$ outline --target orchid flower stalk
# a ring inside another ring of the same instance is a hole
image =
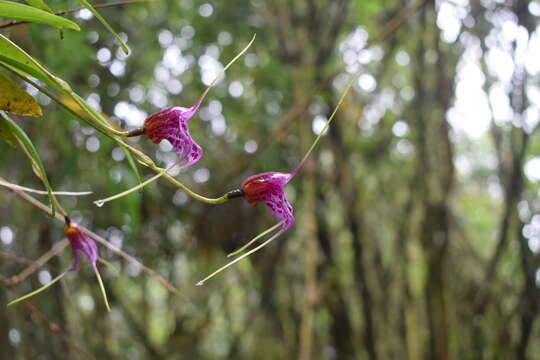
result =
[[[193,106],[188,108],[182,107],[171,107],[163,109],[147,117],[142,128],[136,129],[126,133],[128,137],[146,134],[152,142],[158,144],[164,139],[170,142],[178,156],[177,161],[170,167],[173,167],[185,160],[185,162],[179,169],[185,169],[194,164],[202,157],[202,149],[193,139],[190,135],[187,121],[194,115],[209,92],[216,84],[221,77],[225,74],[226,70],[244,54],[255,40],[256,35],[254,35],[251,40],[220,72],[213,80]],[[101,206],[105,203],[124,196],[141,189],[145,186],[156,180],[171,170],[172,169],[163,169],[154,176],[136,186],[116,195],[103,199],[98,200],[94,202],[97,206]],[[192,197],[192,192],[186,192]]]
[[[277,230],[269,239],[221,267],[196,284],[200,287],[208,280],[243,259],[258,251],[266,246],[293,226],[295,221],[293,208],[286,198],[284,191],[284,186],[292,180],[301,169],[311,154],[330,125],[343,102],[359,74],[358,72],[348,83],[331,115],[320,132],[315,139],[310,147],[297,166],[290,173],[272,172],[267,172],[251,176],[244,181],[240,189],[234,190],[228,193],[229,198],[243,197],[246,201],[252,205],[259,203],[264,203],[279,221],[276,225],[264,231],[251,240],[245,245],[227,256],[233,256],[247,249],[251,246],[258,240],[273,231]]]
[[[72,262],[71,266],[45,285],[36,290],[35,290],[8,303],[7,307],[27,299],[42,292],[63,278],[65,275],[78,269],[78,254],[80,253],[89,260],[97,278],[104,301],[106,307],[108,311],[111,311],[101,276],[97,268],[97,262],[99,258],[97,246],[93,240],[85,234],[82,231],[78,226],[70,221],[69,217],[65,216],[66,226],[64,233],[70,242],[72,253]]]

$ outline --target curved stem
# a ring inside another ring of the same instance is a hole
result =
[[[248,248],[252,244],[262,237],[271,232],[283,224],[283,222],[279,222],[279,223],[264,231],[255,237],[247,243],[240,248],[228,254],[227,257],[231,257],[235,256],[243,251]]]
[[[326,131],[329,127],[346,96],[356,80],[361,73],[362,72],[357,72],[352,78],[347,85],[338,102],[334,110],[323,128],[315,139],[311,146],[297,166],[292,172],[293,176],[297,173],[311,154]]]
[[[199,286],[203,286],[206,281],[233,265],[237,262],[241,260],[266,246],[267,245],[281,234],[281,231],[277,233],[260,245],[232,261],[228,263],[212,273],[202,280],[195,285]]]
[[[248,44],[244,47],[242,51],[235,56],[221,71],[214,79],[211,83],[206,89],[203,93],[198,101],[198,103],[202,103],[202,102],[205,98],[209,92],[215,85],[219,79],[223,76],[228,68],[239,58],[245,53],[252,44],[256,38],[256,34],[254,34],[252,38]]]
[[[248,44],[230,61],[226,65],[212,81],[210,85],[208,86],[192,108],[197,108],[204,100],[210,91],[216,84],[220,78],[224,75],[228,68],[233,65],[233,63],[237,61],[248,49],[252,44],[256,37],[255,33],[252,38]],[[130,137],[142,135],[145,131],[144,126],[133,130],[120,132],[121,131],[112,130],[117,135],[125,137]]]
[[[100,288],[104,301],[105,304],[108,311],[111,312],[111,310],[108,301],[104,285],[101,277],[96,265],[94,264],[93,266]]]
[[[97,261],[104,265],[108,267],[110,271],[114,273],[114,275],[119,276],[120,273],[118,269],[112,264],[106,260],[101,257],[99,257],[98,256]]]
[[[10,189],[15,189],[27,192],[32,193],[43,195],[48,195],[47,191],[32,189],[34,188],[30,188],[8,182],[0,178],[0,186],[2,186],[6,187]],[[77,196],[89,195],[93,193],[91,191],[81,192],[54,191],[52,192],[53,195]]]
[[[6,67],[0,63],[0,65],[35,87],[40,91],[52,99],[78,118],[82,119],[84,121],[89,125],[95,128],[102,133],[116,141],[119,145],[124,147],[135,155],[135,156],[140,163],[156,172],[160,172],[164,169],[157,167],[153,161],[146,155],[139,150],[115,137],[107,133],[107,131],[112,129],[103,130],[103,125],[96,126],[96,123],[88,121],[86,118],[82,117],[74,110],[65,104],[57,97],[50,92],[33,81],[13,71],[8,67]],[[172,177],[165,174],[164,177],[170,182],[181,189],[194,199],[209,204],[220,204],[225,202],[228,200],[226,194],[218,198],[208,198],[198,194],[189,189],[189,188]],[[124,134],[113,129],[112,131],[120,134]]]
[[[173,177],[167,174],[164,174],[163,177],[184,191],[188,195],[194,199],[198,201],[213,205],[220,204],[225,202],[229,199],[226,194],[218,198],[208,198],[198,194],[189,189],[188,187],[177,180]]]
[[[6,305],[10,306],[17,303],[27,299],[47,289],[58,281],[69,272],[65,271],[59,275],[48,283],[41,287],[33,291],[14,300],[13,300]]]
[[[181,170],[185,167],[184,166],[174,169],[171,168],[165,169],[158,168],[162,170],[156,175],[133,187],[125,191],[107,198],[94,201],[94,204],[99,207],[103,206],[107,202],[117,199],[130,194],[142,188],[161,177],[161,176],[170,171],[176,171]]]

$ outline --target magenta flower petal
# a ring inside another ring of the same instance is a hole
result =
[[[250,204],[255,205],[260,202],[264,203],[271,211],[274,216],[283,222],[283,226],[279,232],[283,232],[287,230],[293,225],[295,220],[292,207],[286,198],[284,192],[284,186],[292,179],[294,175],[290,173],[268,172],[255,175],[248,178],[242,185],[242,189],[244,197]]]
[[[169,141],[178,155],[178,163],[182,161],[186,160],[185,166],[186,168],[197,162],[202,157],[202,149],[192,138],[189,133],[187,122],[194,114],[197,110],[200,104],[200,99],[192,108],[176,107],[170,107],[159,111],[151,115],[145,120],[144,127],[145,133],[154,143],[158,143],[165,139]]]
[[[31,297],[44,291],[64,277],[65,275],[78,269],[78,253],[82,253],[91,263],[99,283],[106,307],[110,312],[110,306],[109,306],[105,290],[101,277],[97,268],[98,250],[94,241],[82,232],[78,226],[70,222],[69,218],[66,216],[66,221],[67,225],[64,232],[69,241],[70,241],[72,254],[72,263],[70,267],[48,283],[37,289],[8,303],[9,306]]]
[[[70,242],[72,251],[72,265],[68,271],[73,271],[77,270],[78,266],[78,253],[83,254],[91,263],[93,268],[96,269],[96,265],[98,257],[98,250],[96,245],[94,241],[82,232],[78,226],[72,223],[70,223],[65,229],[65,234]]]

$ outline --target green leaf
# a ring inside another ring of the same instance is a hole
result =
[[[13,2],[13,1],[0,0],[0,18],[12,19],[21,21],[25,21],[35,23],[40,23],[50,25],[59,28],[66,28],[78,31],[80,30],[79,26],[75,23],[65,18],[55,15],[43,10],[34,7]]]
[[[30,139],[22,129],[10,118],[4,112],[0,111],[0,120],[3,124],[17,140],[28,156],[43,183],[48,193],[49,200],[51,204],[52,214],[54,217],[57,201],[52,193],[52,189],[48,180],[45,169],[38,152]]]
[[[136,178],[138,183],[140,184],[142,183],[142,179],[140,173],[131,153],[123,146],[121,146],[121,148],[125,155],[127,160],[128,164]]]
[[[50,13],[54,13],[50,7],[42,0],[25,0],[26,3],[34,7]]]
[[[17,70],[16,72],[25,77],[33,77],[58,90],[63,89],[59,84],[59,79],[45,69],[39,62],[29,55],[3,35],[0,34],[0,62],[4,63],[10,70]]]
[[[129,54],[130,51],[128,47],[114,30],[98,12],[92,6],[87,0],[77,0],[80,4],[88,10],[99,20],[116,39],[120,45],[125,54]]]
[[[10,78],[1,73],[0,74],[0,110],[5,110],[5,111],[21,115],[32,116],[42,116],[42,110],[33,97],[29,95],[29,94]]]
[[[68,96],[72,100],[78,104],[82,112],[77,109],[72,102],[65,101],[61,97],[57,97],[51,94],[47,94],[55,101],[66,108],[80,118],[104,133],[120,145],[124,151],[126,147],[110,129],[110,125],[106,119],[77,94],[72,89],[65,81],[54,75],[46,69],[36,60],[4,36],[0,34],[0,64],[20,75],[24,78],[33,77],[39,79],[53,88]],[[139,183],[141,178],[134,160],[132,154],[126,151],[126,158]]]
[[[17,140],[13,134],[8,126],[2,121],[0,121],[0,137],[4,139],[8,145],[15,149],[16,149],[17,144]]]

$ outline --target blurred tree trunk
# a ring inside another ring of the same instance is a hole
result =
[[[418,195],[422,202],[423,216],[420,239],[425,252],[427,271],[425,290],[425,302],[429,333],[430,359],[446,360],[450,358],[449,337],[451,331],[449,319],[448,288],[448,267],[447,260],[450,237],[450,202],[454,179],[453,151],[449,136],[449,128],[446,116],[452,97],[452,89],[451,80],[454,74],[454,67],[447,65],[448,55],[440,43],[440,35],[435,21],[436,17],[434,1],[419,15],[417,44],[415,58],[415,105],[418,110],[416,117],[418,134],[416,140],[418,153],[416,175],[420,183]],[[431,40],[437,53],[437,61],[431,65],[426,63],[425,56]],[[431,66],[432,72],[427,71]]]

